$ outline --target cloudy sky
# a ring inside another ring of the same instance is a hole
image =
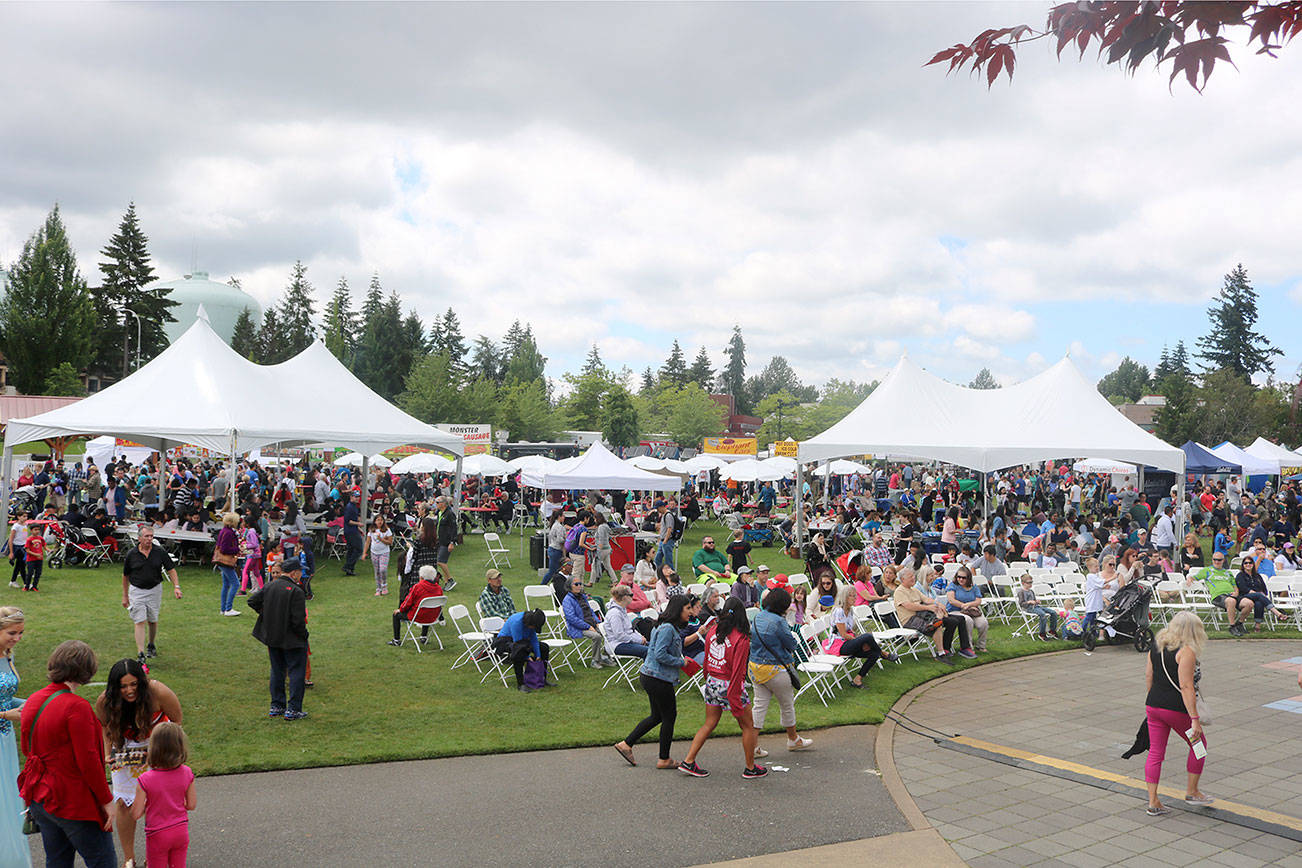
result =
[[[479,5],[34,4],[1,4],[0,261],[11,262],[53,203],[60,203],[87,276],[130,199],[135,201],[162,277],[173,278],[196,264],[221,281],[234,274],[265,303],[280,294],[294,259],[305,260],[322,302],[343,274],[359,295],[374,271],[425,318],[453,305],[468,335],[500,336],[514,318],[532,321],[553,376],[576,367],[593,340],[609,363],[659,367],[676,337],[690,358],[705,344],[717,367],[733,323],[742,325],[754,374],[773,353],[785,354],[805,381],[879,378],[903,351],[948,379],[965,382],[986,365],[1004,382],[1017,381],[1069,352],[1091,377],[1103,374],[1125,353],[1152,365],[1164,344],[1203,333],[1206,304],[1234,263],[1243,262],[1262,296],[1262,330],[1287,352],[1279,373],[1295,377],[1302,351],[1291,339],[1302,299],[1300,250],[1302,46],[1272,61],[1239,49],[1201,97],[1148,66],[1131,78],[1092,59],[1055,61],[1049,45],[1023,47],[1015,81],[994,86],[922,64],[936,51],[991,26],[1042,22],[1047,3]]]

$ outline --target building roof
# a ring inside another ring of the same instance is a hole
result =
[[[82,397],[15,395],[0,395],[0,425],[6,425],[11,419],[20,418],[25,418],[47,412],[80,401]]]

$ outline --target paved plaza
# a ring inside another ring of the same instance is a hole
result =
[[[1302,843],[1217,817],[1212,810],[1183,810],[1185,746],[1173,736],[1163,769],[1164,802],[1176,810],[1155,819],[1144,814],[1143,754],[1125,761],[1119,757],[1130,745],[1143,715],[1145,657],[1128,646],[1102,647],[1089,656],[1078,650],[976,668],[924,685],[896,706],[910,720],[981,745],[987,757],[947,749],[900,726],[884,726],[881,747],[888,742],[901,782],[922,815],[971,866],[1245,866],[1278,865],[1302,866]],[[1202,685],[1213,719],[1207,730],[1209,753],[1201,788],[1221,801],[1217,807],[1249,822],[1282,821],[1302,830],[1302,702],[1295,675],[1302,660],[1302,641],[1259,639],[1212,642],[1204,656]],[[1040,768],[1032,771],[992,760],[991,754]],[[1107,789],[1081,782],[1097,778]]]

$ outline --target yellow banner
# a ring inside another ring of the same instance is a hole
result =
[[[798,442],[790,440],[785,441],[776,441],[771,444],[771,451],[774,456],[797,458]]]
[[[747,438],[710,437],[704,439],[703,452],[709,454],[722,454],[757,455],[757,439],[752,437]]]

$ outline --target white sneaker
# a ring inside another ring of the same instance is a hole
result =
[[[18,588],[20,584],[16,581],[12,581],[8,584],[10,588]]]
[[[241,615],[241,612],[237,610],[232,609],[228,610],[223,614],[227,616],[237,616]]]
[[[757,747],[754,752],[754,758],[758,759],[766,757],[769,755],[769,752],[763,748]]]
[[[812,746],[812,739],[802,737],[798,737],[798,739],[794,741],[788,740],[788,751],[794,751],[807,749]]]

